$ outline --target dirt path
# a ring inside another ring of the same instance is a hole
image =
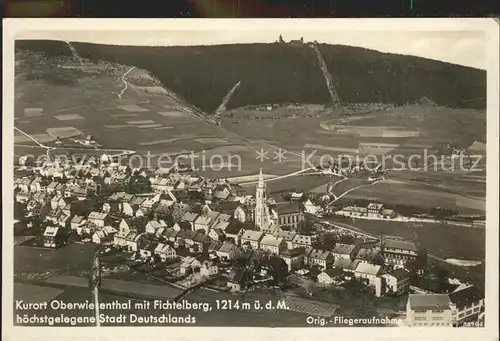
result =
[[[122,82],[124,83],[124,87],[119,95],[118,93],[117,95],[119,99],[122,99],[122,96],[127,89],[128,87],[128,83],[125,79],[126,76],[134,69],[135,69],[135,66],[133,66],[126,72],[125,72],[121,78]]]

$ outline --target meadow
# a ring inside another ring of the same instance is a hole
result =
[[[343,198],[344,200],[363,199],[369,199],[373,201],[389,204],[396,204],[401,203],[401,198],[404,198],[405,205],[429,208],[439,207],[445,209],[451,209],[464,214],[484,214],[486,202],[484,200],[464,197],[454,193],[435,187],[428,186],[424,184],[400,182],[396,180],[385,180],[369,186],[356,189],[350,192]]]

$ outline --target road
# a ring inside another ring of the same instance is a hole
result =
[[[334,223],[319,216],[310,214],[309,216],[313,219],[320,223],[322,223],[347,232],[359,235],[366,238],[375,239],[379,239],[372,235],[368,233],[367,233],[360,229],[350,225],[343,223]]]
[[[299,175],[312,169],[313,168],[308,168],[306,169],[305,169],[297,171],[283,175],[278,176],[273,178],[270,178],[265,180],[266,183],[290,177]],[[259,183],[258,182],[258,180],[254,180],[247,182],[239,183],[239,185],[244,186],[246,186]]]
[[[50,147],[43,144],[36,140],[34,137],[18,128],[14,126],[14,130],[15,130],[21,133],[30,139],[34,142],[41,148],[43,148],[47,150],[47,158],[50,159],[50,151],[55,149],[55,147]]]
[[[121,79],[124,84],[124,88],[122,90],[120,94],[117,94],[118,98],[121,99],[122,99],[122,96],[127,89],[128,87],[128,83],[125,79],[125,78],[135,67],[136,66],[132,66],[127,72],[125,72]]]
[[[133,150],[119,149],[109,149],[105,148],[101,149],[93,149],[81,147],[63,147],[59,148],[55,147],[47,146],[43,144],[37,140],[31,135],[27,133],[16,127],[14,127],[14,130],[18,131],[27,137],[34,142],[38,146],[31,146],[19,144],[13,144],[16,146],[34,148],[42,148],[47,150],[47,157],[50,161],[50,152],[60,149],[63,150],[67,150],[90,151],[96,151],[106,153],[112,152],[116,152],[118,154],[109,154],[112,158],[130,155],[137,153]]]
[[[350,192],[360,188],[371,186],[381,181],[385,180],[385,178],[382,178],[382,179],[374,181],[369,184],[365,184],[354,187],[349,189],[341,194],[337,196],[335,196],[334,200],[333,200],[326,205],[329,206],[336,202],[337,201]],[[335,184],[342,182],[340,181],[343,181],[347,179],[343,179],[339,181]]]

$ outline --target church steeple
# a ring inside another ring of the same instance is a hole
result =
[[[262,172],[262,168],[260,168],[260,170],[258,182],[258,187],[261,188],[265,187],[265,185]]]
[[[255,225],[260,228],[264,228],[269,224],[270,220],[270,216],[269,207],[267,206],[266,189],[265,183],[263,178],[262,169],[261,167],[259,175],[258,183],[256,189],[256,195],[255,218]]]

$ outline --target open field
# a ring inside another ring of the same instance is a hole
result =
[[[421,105],[410,105],[386,110],[366,117],[364,115],[355,120],[357,126],[353,126],[339,118],[326,119],[317,117],[306,118],[302,117],[275,119],[241,119],[235,116],[240,112],[245,112],[245,108],[233,109],[234,117],[222,117],[222,126],[228,130],[250,139],[259,139],[271,141],[276,144],[285,146],[289,149],[299,152],[303,151],[306,155],[315,154],[309,159],[315,162],[324,154],[336,158],[339,154],[358,155],[362,156],[371,155],[400,155],[405,160],[411,155],[423,155],[424,151],[429,155],[450,152],[443,147],[449,142],[465,147],[469,146],[473,141],[484,138],[486,131],[484,114],[478,111],[467,109],[454,109]],[[323,129],[332,126],[338,127],[334,130]],[[442,126],[448,127],[443,131]],[[381,126],[385,123],[388,127]]]
[[[50,277],[55,274],[59,275],[78,276],[85,276],[89,275],[92,267],[92,259],[96,246],[91,244],[85,244],[73,243],[56,250],[51,250],[19,246],[14,248],[14,277],[24,279],[45,279]]]
[[[339,180],[338,179],[333,189],[333,193],[337,196],[341,195],[350,190],[355,191],[357,190],[351,190],[354,188],[371,184],[371,182],[366,178],[355,177],[351,177],[341,181]],[[372,187],[368,187],[367,191],[369,192],[373,191]],[[351,192],[347,194],[345,195],[348,196]]]
[[[43,108],[25,108],[24,111],[25,116],[28,117],[35,117],[43,115]]]
[[[102,281],[101,288],[105,290],[111,290],[116,293],[131,294],[150,296],[166,299],[172,299],[178,296],[182,291],[182,290],[176,288],[171,286],[161,285],[163,286],[156,285],[133,282],[104,278]]]
[[[369,199],[383,203],[390,204],[397,204],[401,203],[401,198],[404,198],[405,205],[432,208],[438,207],[455,210],[461,213],[482,214],[485,210],[485,201],[478,199],[461,197],[448,191],[419,184],[414,184],[399,182],[396,180],[385,180],[377,183],[369,187],[363,187],[349,192],[342,200],[357,199]]]
[[[339,306],[337,305],[320,302],[297,297],[289,296],[285,298],[285,301],[290,310],[304,313],[309,314],[315,316],[328,317],[332,317],[338,310]]]
[[[452,172],[448,173],[440,172],[424,172],[426,173],[407,171],[389,171],[388,176],[394,179],[419,183],[429,185],[427,186],[443,188],[443,190],[447,189],[451,192],[456,192],[457,194],[468,195],[479,197],[486,197],[486,176],[484,172],[483,174]]]
[[[85,118],[77,114],[61,114],[63,115],[59,115],[53,116],[57,119],[61,121],[82,120]]]
[[[23,283],[14,283],[14,300],[18,301],[22,301],[30,303],[50,302],[62,293],[63,293],[63,290],[54,288],[34,285]]]
[[[485,229],[475,229],[451,225],[427,223],[419,223],[411,224],[403,222],[397,222],[374,220],[368,220],[356,219],[355,221],[349,220],[349,223],[378,237],[382,233],[387,236],[397,236],[409,240],[417,239],[428,252],[442,258],[449,258],[479,260],[485,260]]]
[[[269,194],[276,194],[289,191],[308,192],[331,181],[328,177],[322,176],[307,176],[297,175],[275,180],[271,179],[266,182],[267,190]],[[255,184],[253,184],[248,186],[244,186],[245,190],[253,195],[255,192]]]
[[[67,276],[65,275],[59,276],[61,275],[56,275],[47,279],[46,282],[52,284],[68,286],[73,286],[85,288],[89,287],[90,283],[90,277]]]
[[[486,116],[483,112],[470,109],[455,109],[435,106],[417,105],[408,105],[387,110],[376,115],[358,116],[358,119],[353,120],[355,126],[338,118],[335,118],[324,122],[324,126],[335,131],[344,129],[352,134],[360,134],[380,132],[380,136],[388,142],[395,138],[412,138],[408,142],[409,146],[417,144],[429,144],[429,137],[434,138],[439,137],[441,143],[453,143],[462,148],[467,147],[476,140],[484,140],[486,135]],[[347,119],[353,119],[356,116]]]

